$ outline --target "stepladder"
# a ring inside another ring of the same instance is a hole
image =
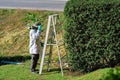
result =
[[[59,64],[62,76],[63,76],[63,68],[61,58],[60,52],[61,53],[60,49],[59,44],[60,41],[58,40],[57,35],[56,29],[57,19],[59,16],[58,14],[54,14],[49,16],[48,17],[48,21],[46,33],[45,38],[44,45],[42,53],[41,61],[40,65],[39,74],[42,74],[43,68],[45,61],[45,56],[47,55],[46,50],[47,52],[47,46],[50,46],[49,52],[48,56],[49,54],[48,61],[48,65],[47,63],[48,69],[48,71],[50,71],[50,67],[51,57],[53,53],[52,54],[52,50],[53,46],[56,47],[57,54],[59,62]],[[52,34],[51,32],[52,30]]]

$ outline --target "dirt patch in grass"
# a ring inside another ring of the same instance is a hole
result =
[[[68,70],[69,71],[65,72],[65,76],[71,76],[75,77],[85,75],[85,73],[77,72],[76,70],[76,72]]]

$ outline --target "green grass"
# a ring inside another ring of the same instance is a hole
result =
[[[111,68],[106,68],[104,69],[100,69],[98,70],[85,75],[79,78],[79,80],[99,80],[109,72],[110,69],[111,71]]]
[[[84,73],[76,72],[72,72],[68,70],[64,70],[64,76],[61,75],[60,69],[58,69],[59,67],[54,66],[50,66],[51,70],[50,72],[47,72],[47,65],[44,65],[43,68],[44,68],[42,74],[43,75],[36,74],[32,74],[30,71],[30,55],[25,55],[19,56],[21,55],[13,56],[6,56],[0,55],[0,61],[4,60],[9,61],[22,62],[25,64],[18,64],[20,65],[14,64],[0,64],[0,80],[120,80],[120,67],[110,68],[106,68],[97,70],[90,73],[82,74]],[[38,63],[37,68],[38,70],[40,65]],[[37,62],[40,63],[40,62],[41,61]]]
[[[42,75],[36,74],[32,74],[30,71],[30,61],[29,60],[24,63],[26,64],[18,65],[4,65],[0,66],[0,80],[54,80],[52,79],[57,80],[66,80],[66,78],[61,76],[61,73],[58,71],[50,72],[46,72],[44,71]]]
[[[24,62],[24,64],[19,65],[9,64],[0,66],[0,80],[120,80],[118,79],[114,79],[113,76],[110,76],[110,72],[112,69],[114,73],[116,68],[109,68],[101,69],[94,71],[93,72],[82,75],[78,75],[74,76],[71,74],[72,75],[68,74],[70,75],[67,74],[71,72],[67,70],[64,70],[64,76],[61,75],[60,71],[56,70],[50,71],[52,72],[47,72],[46,69],[44,69],[42,75],[36,74],[32,74],[30,71],[30,60],[28,60]],[[37,67],[39,70],[39,65]],[[120,72],[120,69],[119,70]]]

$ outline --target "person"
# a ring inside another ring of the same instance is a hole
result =
[[[40,51],[40,44],[39,39],[41,31],[42,26],[41,25],[40,23],[35,23],[34,25],[30,27],[30,34],[29,35],[30,39],[30,43],[29,48],[30,46],[29,51],[31,55],[31,64],[30,69],[32,73],[36,73],[36,68],[39,57]]]

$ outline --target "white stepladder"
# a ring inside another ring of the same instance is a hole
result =
[[[60,55],[60,51],[58,43],[59,43],[59,42],[56,35],[57,35],[56,32],[56,20],[58,16],[58,14],[52,14],[54,15],[50,15],[48,18],[48,23],[46,33],[44,45],[43,50],[41,61],[39,72],[39,74],[42,74],[42,71],[45,57],[46,49],[47,46],[49,46],[53,45],[51,46],[55,45],[57,49],[58,53],[58,56],[60,64],[61,71],[62,77],[63,75],[63,71],[61,59]],[[55,40],[55,43],[49,44],[48,43],[48,39],[51,25],[52,22],[54,36]],[[48,65],[48,71],[49,69],[49,63]],[[50,60],[50,59],[49,58],[49,60]]]

